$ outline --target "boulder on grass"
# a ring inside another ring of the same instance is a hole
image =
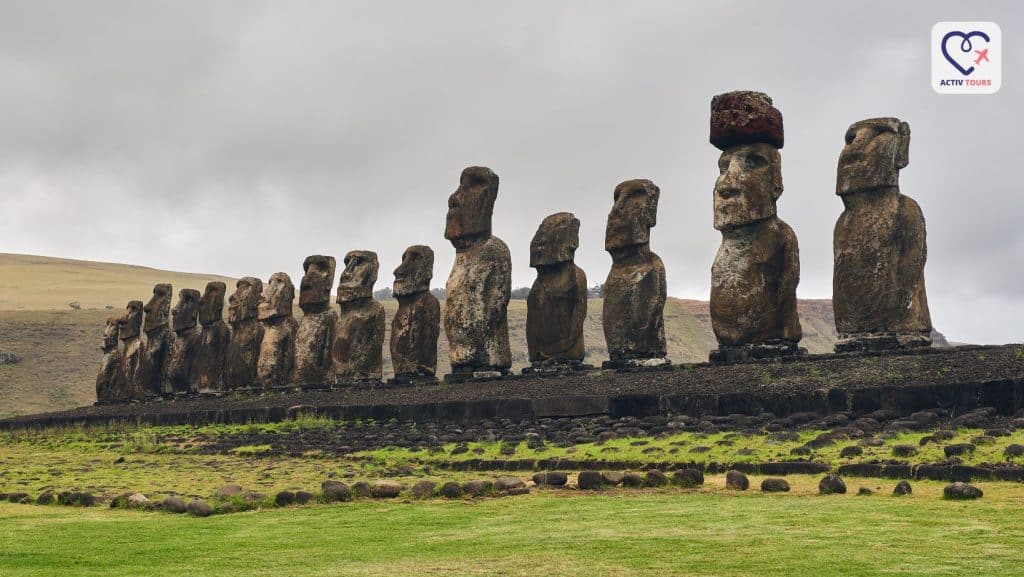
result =
[[[563,472],[540,472],[533,475],[532,480],[538,486],[565,486],[568,480],[568,475]]]
[[[440,490],[440,494],[447,498],[457,498],[462,496],[463,492],[462,486],[458,483],[453,481],[450,481],[443,484]]]
[[[956,500],[971,500],[983,497],[983,491],[979,488],[964,482],[955,482],[944,487],[943,494],[944,498]]]
[[[657,469],[653,469],[646,472],[645,483],[648,487],[658,487],[667,485],[669,481],[668,477],[661,471]]]
[[[736,470],[729,470],[726,474],[726,487],[730,489],[744,491],[748,489],[750,484],[748,477],[740,471]]]
[[[395,481],[391,480],[379,480],[373,485],[372,494],[375,498],[395,498],[399,496],[403,489],[402,485]]]
[[[285,490],[286,491],[281,491],[275,495],[274,502],[276,506],[281,507],[287,506],[295,503],[296,497],[294,492]]]
[[[327,480],[321,483],[322,492],[325,500],[329,502],[346,501],[352,499],[352,493],[347,484],[334,480]]]
[[[643,486],[643,477],[638,473],[632,472],[628,472],[623,475],[621,483],[622,486],[635,488]]]
[[[525,483],[517,477],[507,476],[497,478],[494,482],[494,488],[496,492],[508,492],[517,491],[525,487]]]
[[[491,493],[493,490],[493,483],[488,480],[471,480],[464,483],[462,487],[464,493],[471,496],[476,497]]]
[[[605,484],[612,486],[617,486],[623,483],[626,473],[618,471],[605,471],[601,473],[601,474],[604,479]]]
[[[199,499],[193,499],[186,507],[187,512],[194,516],[199,517],[207,517],[213,514],[214,510],[207,502]]]
[[[827,474],[819,481],[819,493],[823,495],[834,494],[845,494],[847,490],[845,483],[838,475],[832,474]]]
[[[295,491],[295,503],[300,505],[304,505],[309,503],[313,501],[315,497],[313,493],[306,491],[300,491]]]
[[[371,495],[373,491],[373,488],[368,481],[358,481],[352,485],[351,490],[352,495],[356,497],[367,497]]]
[[[578,488],[582,490],[594,490],[601,489],[605,484],[605,478],[600,472],[587,470],[589,471],[582,471],[578,474],[577,481]]]
[[[900,480],[894,488],[893,495],[897,496],[901,496],[908,495],[912,494],[912,487],[910,483],[906,480]]]
[[[244,490],[240,485],[236,484],[226,484],[218,489],[215,493],[215,496],[223,498],[228,497],[236,496],[241,494]]]
[[[765,478],[761,484],[761,492],[786,492],[790,491],[790,485],[784,478]]]
[[[174,496],[169,496],[162,500],[162,508],[167,511],[173,513],[185,513],[187,507],[184,501],[180,497]]]
[[[436,488],[436,482],[429,480],[422,480],[413,485],[412,490],[413,497],[424,499],[422,498],[429,498],[434,496]]]
[[[693,468],[677,469],[673,474],[673,483],[676,485],[687,488],[692,488],[701,486],[704,482],[704,476],[702,471]]]

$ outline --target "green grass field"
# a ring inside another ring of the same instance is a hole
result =
[[[0,504],[0,574],[10,577],[49,575],[102,576],[263,576],[364,575],[369,576],[496,575],[773,575],[857,576],[880,575],[1020,575],[1024,532],[1020,519],[1024,496],[1019,486],[989,482],[983,500],[966,503],[939,499],[940,484],[918,482],[913,496],[810,496],[814,479],[798,478],[795,493],[774,495],[749,492],[740,495],[718,488],[699,491],[668,490],[569,495],[547,490],[526,496],[466,501],[388,502],[364,501],[199,518],[128,511]]]

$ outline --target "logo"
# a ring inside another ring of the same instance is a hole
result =
[[[992,94],[999,90],[1001,83],[1001,31],[998,25],[992,22],[938,22],[932,29],[932,71],[931,80],[933,90],[940,94]]]

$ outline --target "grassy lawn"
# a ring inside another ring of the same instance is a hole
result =
[[[1024,493],[1017,484],[985,483],[986,497],[971,503],[941,501],[939,483],[916,483],[913,497],[889,497],[892,482],[877,481],[887,492],[869,496],[811,496],[816,478],[791,477],[795,492],[787,495],[737,494],[720,488],[721,479],[709,479],[710,488],[699,491],[615,491],[596,495],[545,491],[526,496],[472,501],[385,502],[369,501],[224,515],[203,519],[159,513],[0,504],[0,574],[9,577],[34,575],[119,576],[171,575],[210,576],[265,575],[277,577],[321,575],[838,575],[1020,575],[1024,530],[1020,523]]]

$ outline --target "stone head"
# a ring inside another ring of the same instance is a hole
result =
[[[719,159],[719,175],[714,186],[714,229],[726,230],[763,220],[776,214],[776,202],[783,192],[781,169],[781,156],[778,149],[767,143],[739,144],[722,152]]]
[[[304,274],[300,284],[299,306],[305,313],[317,312],[329,306],[331,290],[336,268],[335,257],[319,255],[313,255],[306,258],[303,264]]]
[[[614,193],[614,203],[607,221],[605,246],[607,251],[649,243],[650,229],[656,225],[657,208],[661,190],[649,180],[643,179],[624,181],[616,187]]]
[[[487,167],[467,167],[461,174],[459,187],[449,198],[445,232],[444,236],[457,248],[476,238],[490,236],[492,228],[492,216],[499,185],[499,177]]]
[[[569,262],[573,260],[575,252],[579,245],[579,234],[580,222],[572,213],[562,212],[550,215],[543,220],[533,238],[530,245],[530,266],[534,267],[557,264],[563,262]]]
[[[111,352],[117,349],[120,329],[119,327],[120,319],[116,317],[107,317],[103,335],[103,339],[101,349],[104,352]]]
[[[262,296],[263,284],[261,280],[255,277],[243,277],[236,282],[236,290],[229,298],[229,304],[228,317],[229,323],[236,324],[246,320],[257,318],[259,305]]]
[[[193,289],[182,289],[179,293],[177,301],[171,313],[173,321],[173,329],[176,333],[194,328],[197,324],[197,320],[201,295],[200,291]]]
[[[849,127],[845,136],[845,145],[839,157],[836,193],[841,196],[866,191],[898,186],[899,171],[908,165],[909,156],[910,129],[908,124],[896,118],[875,118],[856,122]]]
[[[170,314],[171,301],[173,290],[171,284],[162,283],[154,285],[152,297],[143,309],[145,316],[144,330],[148,332],[168,325]]]
[[[224,282],[214,281],[208,283],[199,302],[199,322],[204,326],[208,326],[221,320],[223,316],[224,301],[226,292],[226,286]]]
[[[275,318],[292,316],[292,309],[294,298],[294,286],[289,276],[283,272],[277,272],[272,274],[263,290],[258,309],[258,320],[267,320]]]
[[[341,273],[336,301],[339,303],[372,297],[373,286],[378,277],[379,265],[376,252],[356,250],[348,252],[344,258],[345,269]]]
[[[421,245],[414,245],[407,248],[402,255],[402,262],[394,271],[393,293],[396,297],[415,294],[429,290],[433,273],[434,255],[433,251],[429,246]]]
[[[124,315],[118,319],[118,339],[125,340],[140,337],[143,317],[143,302],[135,300],[128,303]]]

